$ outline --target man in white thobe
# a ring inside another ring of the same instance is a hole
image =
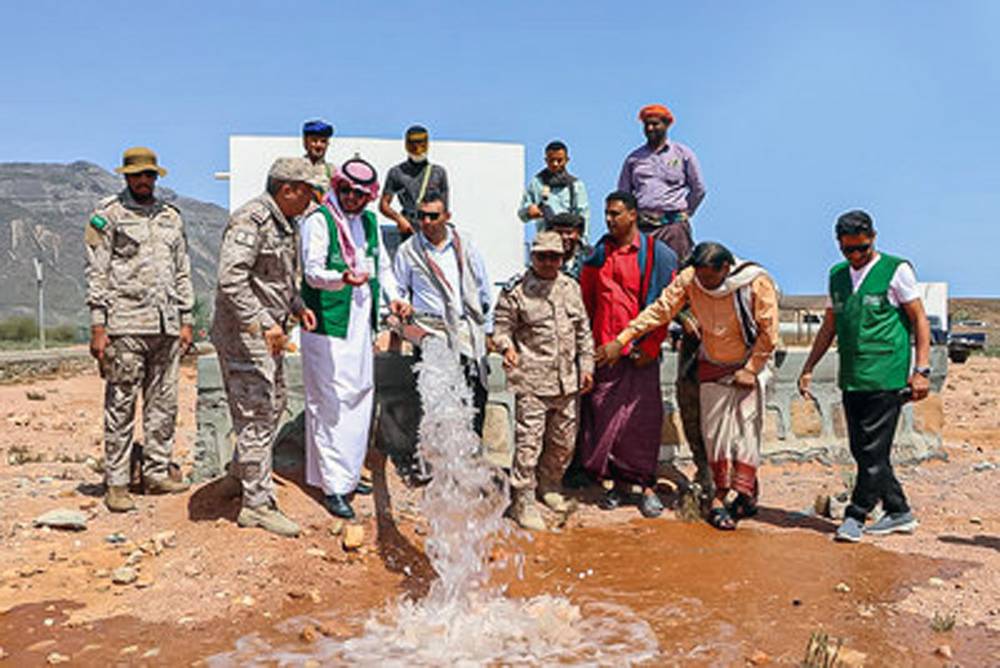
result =
[[[358,157],[347,161],[332,179],[331,188],[319,207],[301,222],[300,232],[303,279],[302,298],[316,313],[317,327],[313,332],[302,332],[302,360],[305,395],[306,451],[306,483],[323,489],[325,506],[332,515],[349,519],[356,516],[349,500],[357,489],[368,443],[374,395],[373,334],[377,325],[380,293],[385,293],[391,312],[407,318],[411,312],[408,304],[397,299],[396,281],[380,233],[375,215],[364,207],[378,196],[378,180],[374,167]]]

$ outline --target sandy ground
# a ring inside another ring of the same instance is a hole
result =
[[[166,662],[175,632],[187,631],[193,644],[179,655],[187,659],[218,649],[248,629],[319,609],[337,612],[336,619],[351,620],[399,593],[418,597],[426,592],[433,572],[420,549],[427,526],[416,510],[419,492],[407,489],[375,460],[377,494],[356,500],[364,541],[359,549],[344,548],[344,523],[332,520],[293,471],[280,479],[279,500],[284,510],[304,527],[304,535],[292,541],[234,525],[239,502],[221,500],[210,483],[173,497],[137,497],[139,511],[122,516],[108,513],[101,502],[101,475],[93,469],[101,453],[101,380],[93,373],[0,386],[0,655],[27,665],[61,652],[78,660],[119,655],[136,662]],[[946,417],[944,458],[898,471],[922,524],[916,535],[866,540],[881,551],[913,559],[913,575],[886,598],[885,606],[896,613],[925,619],[954,616],[958,628],[972,628],[991,644],[1000,634],[1000,512],[992,494],[1000,487],[1000,360],[974,356],[966,365],[952,366],[943,395]],[[761,515],[740,525],[755,536],[779,533],[806,552],[860,549],[828,542],[835,524],[809,515],[816,494],[842,490],[847,469],[810,463],[764,466]],[[634,507],[605,513],[584,502],[560,531],[536,542],[517,541],[530,558],[533,551],[560,552],[559,541],[618,526],[624,536],[644,530]],[[176,460],[188,471],[195,434],[195,370],[188,365],[182,369]],[[88,517],[86,530],[75,532],[33,527],[33,518],[53,508],[82,510]],[[133,568],[137,579],[127,584],[113,583],[113,572],[124,565]],[[101,620],[130,620],[111,631]],[[717,537],[702,524],[693,535]],[[796,573],[788,572],[785,587],[796,587]],[[682,524],[670,511],[659,522]],[[893,568],[907,568],[907,558],[892,560]],[[332,633],[350,633],[349,624]]]

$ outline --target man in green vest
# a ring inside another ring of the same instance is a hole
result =
[[[859,542],[864,534],[912,533],[918,525],[890,463],[891,446],[902,406],[907,400],[919,401],[927,396],[929,389],[930,330],[912,266],[907,261],[875,250],[876,233],[870,215],[857,209],[839,216],[834,231],[846,260],[830,269],[829,300],[825,317],[799,378],[799,390],[804,397],[813,398],[810,388],[812,371],[836,337],[838,342],[840,386],[847,423],[850,449],[858,468],[852,499],[834,539],[841,542]],[[864,528],[865,519],[880,501],[885,514],[870,527]],[[911,333],[914,338],[915,362],[911,368]]]
[[[333,174],[330,192],[300,226],[303,303],[316,314],[316,329],[301,334],[306,436],[306,483],[323,489],[325,508],[334,515],[351,520],[355,515],[350,499],[354,493],[371,493],[370,487],[359,483],[369,437],[374,395],[373,334],[377,325],[381,293],[385,293],[392,312],[407,318],[410,313],[409,305],[399,300],[396,283],[374,213],[364,208],[379,194],[375,167],[360,158],[352,158]]]

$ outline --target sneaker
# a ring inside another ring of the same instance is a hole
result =
[[[173,494],[182,493],[186,491],[190,488],[190,484],[182,481],[176,481],[169,477],[162,478],[150,478],[145,480],[145,493],[150,495],[163,494]]]
[[[622,496],[618,490],[614,488],[605,491],[598,503],[599,508],[603,510],[613,510],[621,506],[623,502]]]
[[[111,512],[120,513],[128,512],[136,509],[136,507],[133,499],[129,493],[127,486],[109,486],[104,501],[106,506]]]
[[[545,531],[547,528],[535,502],[528,501],[517,503],[513,513],[513,518],[521,528],[532,531]]]
[[[869,527],[865,528],[865,533],[873,535],[885,535],[893,533],[901,533],[912,534],[919,525],[918,521],[910,511],[899,513],[887,513]]]
[[[566,514],[569,509],[569,505],[563,494],[552,488],[541,491],[540,497],[542,501],[548,508],[557,513]]]
[[[852,517],[846,517],[842,524],[838,528],[833,539],[838,542],[846,542],[857,543],[861,541],[864,528],[863,523]]]
[[[299,526],[283,514],[275,505],[268,504],[256,507],[242,507],[237,519],[237,523],[240,527],[249,528],[261,528],[281,536],[290,537],[298,537],[300,530]]]
[[[658,495],[655,492],[651,494],[643,494],[639,504],[640,513],[647,518],[654,518],[658,517],[663,513],[664,507]]]

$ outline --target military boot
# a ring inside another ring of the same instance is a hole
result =
[[[128,491],[128,486],[108,486],[107,492],[104,500],[107,507],[111,512],[122,513],[131,511],[136,509],[134,501]]]
[[[275,505],[265,504],[257,507],[251,507],[243,506],[237,518],[237,523],[240,527],[249,528],[259,527],[276,534],[287,537],[298,537],[300,530],[299,526],[283,514]]]
[[[539,492],[539,497],[546,506],[556,513],[564,514],[569,511],[569,503],[556,485],[542,487]]]
[[[545,523],[534,500],[535,499],[525,498],[515,502],[512,515],[514,519],[521,528],[533,531],[545,531],[547,528]]]
[[[154,495],[161,494],[175,494],[185,492],[190,488],[190,484],[182,481],[176,481],[167,476],[163,478],[149,478],[145,480],[144,490],[146,494]]]

